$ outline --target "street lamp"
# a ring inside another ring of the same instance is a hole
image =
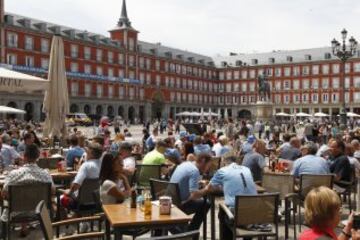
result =
[[[342,112],[340,113],[341,119],[341,123],[346,126],[347,122],[346,104],[345,99],[345,65],[348,59],[354,56],[356,52],[357,46],[357,42],[354,37],[349,38],[349,43],[347,46],[346,41],[348,32],[345,28],[341,32],[342,42],[343,43],[341,43],[334,38],[331,42],[332,49],[332,53],[341,60],[341,78],[342,96]]]

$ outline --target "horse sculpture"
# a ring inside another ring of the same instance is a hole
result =
[[[258,92],[261,101],[269,101],[271,96],[271,91],[269,82],[268,82],[265,74],[258,76]]]

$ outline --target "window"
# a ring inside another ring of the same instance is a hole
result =
[[[312,94],[312,102],[314,103],[318,103],[318,94],[316,93],[314,94]]]
[[[324,89],[328,89],[329,87],[329,79],[327,78],[323,78],[322,81],[322,88]]]
[[[78,72],[78,63],[76,63],[72,62],[71,65],[71,72],[76,72],[74,73]]]
[[[113,97],[113,86],[109,86],[108,89],[108,97],[111,98]]]
[[[284,83],[284,90],[290,90],[290,81],[289,80],[285,80]]]
[[[314,75],[318,75],[319,73],[319,65],[315,65],[313,66],[312,67],[312,74]]]
[[[250,77],[251,79],[255,78],[255,70],[250,70]]]
[[[359,103],[360,101],[360,92],[355,92],[354,95],[354,102]]]
[[[332,73],[334,74],[338,74],[340,71],[340,65],[338,64],[333,64],[332,67]]]
[[[118,74],[119,78],[124,78],[125,77],[125,73],[123,69],[119,69],[119,70]]]
[[[239,92],[240,91],[240,87],[239,83],[235,83],[234,86],[234,90],[235,92]]]
[[[129,71],[129,78],[131,79],[135,79],[135,72],[133,71]]]
[[[307,103],[308,101],[308,94],[303,94],[302,97],[302,101],[303,103]]]
[[[333,78],[332,81],[332,88],[335,89],[339,88],[340,84],[339,78]]]
[[[41,52],[46,53],[50,52],[49,51],[49,40],[45,39],[41,39]]]
[[[76,96],[78,95],[79,87],[78,83],[76,82],[72,82],[71,85],[71,94],[72,96]]]
[[[84,57],[86,60],[90,60],[91,58],[91,48],[89,47],[85,47],[84,50]]]
[[[300,84],[299,80],[293,80],[293,89],[296,90],[300,89]]]
[[[351,64],[350,63],[346,63],[345,66],[345,72],[348,73],[351,71]]]
[[[238,71],[234,71],[234,79],[239,79],[240,77],[240,72]]]
[[[297,66],[293,68],[293,75],[295,76],[299,76],[300,74],[300,68],[301,67]]]
[[[161,79],[160,75],[156,75],[156,86],[159,87],[160,87],[161,83]],[[184,84],[184,81],[183,82]]]
[[[34,42],[33,37],[27,36],[25,38],[25,49],[28,50],[33,50],[33,48]]]
[[[140,96],[140,100],[144,100],[144,89],[140,89],[140,93],[139,91]],[[170,101],[174,101],[175,100],[175,96],[174,93],[171,93],[171,98],[172,100]]]
[[[97,49],[96,52],[96,60],[100,62],[102,61],[102,50],[101,49]]]
[[[46,58],[42,58],[41,61],[41,68],[48,70],[49,64],[49,60]]]
[[[98,84],[97,87],[97,97],[100,98],[103,96],[103,86],[100,84]]]
[[[86,97],[90,97],[91,95],[91,86],[88,82],[86,85],[85,83],[85,95]]]
[[[334,103],[338,103],[339,99],[339,94],[337,93],[333,93],[332,96],[332,102]]]
[[[226,74],[226,80],[232,80],[232,72],[231,71],[227,71]]]
[[[91,74],[91,65],[87,64],[85,64],[84,67],[84,73],[89,74]]]
[[[160,60],[156,60],[155,63],[155,67],[157,71],[160,71]],[[183,70],[185,69],[185,73],[182,74],[185,74],[186,72],[186,68],[184,65]]]
[[[281,95],[277,94],[275,96],[275,102],[276,104],[280,104],[281,102]]]
[[[304,79],[302,82],[302,88],[305,89],[309,89],[309,79]]]
[[[286,76],[290,76],[291,68],[290,67],[286,67],[284,70],[284,75]]]
[[[279,90],[278,91],[282,89],[281,85],[281,81],[276,81],[275,84],[275,90]]]
[[[323,65],[322,66],[322,74],[329,74],[329,65],[327,64]]]
[[[242,92],[246,92],[247,90],[247,84],[246,83],[242,83],[241,86],[241,88]]]
[[[312,88],[314,89],[318,89],[319,85],[319,80],[317,79],[312,79]]]
[[[328,93],[323,93],[322,96],[322,102],[324,103],[328,103],[329,99],[328,98]]]
[[[241,75],[242,79],[246,79],[247,77],[247,70],[242,70]]]
[[[266,71],[267,75],[269,76],[273,76],[273,69],[272,68],[268,68]]]
[[[281,68],[276,68],[275,71],[275,75],[276,77],[280,77],[281,75]]]
[[[73,44],[71,46],[71,57],[73,58],[77,58],[78,56],[78,46]]]
[[[129,50],[134,51],[135,43],[134,39],[133,38],[129,38]]]
[[[113,68],[108,68],[108,77],[112,78],[114,76],[114,72]]]
[[[302,75],[307,76],[309,73],[309,66],[303,66],[302,69]]]
[[[226,84],[226,92],[232,92],[232,84],[230,83],[228,84]]]
[[[125,90],[124,86],[120,86],[119,89],[119,96],[122,100],[125,96]]]
[[[17,56],[14,54],[7,54],[7,64],[14,65],[18,64],[17,63]]]
[[[345,95],[345,102],[349,102],[350,101],[350,97],[349,92],[346,92]]]
[[[34,58],[31,56],[26,56],[25,59],[25,66],[30,67],[34,67]]]
[[[249,88],[250,92],[254,92],[255,90],[255,83],[251,82],[249,85]]]
[[[284,95],[284,103],[288,104],[289,102],[290,104],[290,96],[288,95]]]
[[[114,56],[113,52],[110,52],[109,50],[108,55],[108,63],[113,63],[113,60]]]
[[[358,62],[356,63],[354,63],[354,72],[360,72],[360,63]]]
[[[356,88],[360,88],[360,77],[354,77],[354,87]]]
[[[293,102],[296,103],[300,103],[300,95],[299,94],[295,94],[294,96],[293,94]]]
[[[12,47],[17,48],[18,46],[18,35],[15,33],[8,33],[7,38],[7,45],[8,47]]]
[[[219,75],[219,80],[224,80],[224,72],[220,72]]]
[[[132,56],[129,56],[129,66],[134,67],[135,65],[135,60],[134,56],[130,55]]]
[[[97,66],[96,71],[97,75],[103,76],[101,75],[103,75],[103,68],[101,66]]]
[[[147,85],[151,85],[151,74],[148,73],[146,76],[146,83]]]
[[[350,79],[351,78],[347,77],[345,79],[345,88],[348,89],[350,88]]]

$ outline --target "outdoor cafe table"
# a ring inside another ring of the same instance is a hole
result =
[[[223,191],[217,191],[209,194],[208,197],[210,201],[210,207],[211,233],[211,240],[215,240],[216,239],[215,234],[216,230],[215,219],[215,201],[216,197],[222,197],[224,196]],[[260,186],[256,184],[256,188],[258,193],[264,193],[266,190]]]
[[[152,207],[152,218],[145,218],[144,213],[139,206],[136,208],[130,208],[130,205],[127,203],[122,204],[103,205],[103,209],[106,217],[106,231],[107,239],[110,239],[110,226],[113,227],[115,235],[115,239],[121,239],[121,234],[122,230],[134,229],[138,228],[157,229],[173,227],[177,226],[182,225],[186,226],[192,219],[191,217],[184,213],[174,205],[171,210],[171,215],[160,215],[159,211],[159,207],[153,204]]]

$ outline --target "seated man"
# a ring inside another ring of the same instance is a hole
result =
[[[335,140],[331,141],[329,145],[332,162],[330,166],[330,171],[335,174],[335,181],[340,187],[344,187],[344,185],[338,182],[340,181],[344,181],[349,182],[351,179],[351,172],[352,174],[350,162],[348,158],[345,154],[345,143],[340,139],[333,139]]]
[[[92,142],[86,148],[87,159],[81,166],[78,171],[76,176],[69,189],[65,191],[65,193],[62,197],[62,205],[66,208],[75,208],[76,204],[75,198],[77,197],[78,191],[85,179],[95,179],[99,178],[100,169],[101,167],[101,163],[100,159],[102,156],[103,150],[102,146],[98,143]]]
[[[32,144],[33,144],[35,139],[33,134],[31,133],[25,133],[24,136],[23,140],[17,147],[17,149],[16,149],[19,154],[23,154],[25,152],[26,146],[28,146]]]
[[[329,167],[326,161],[326,160],[321,157],[316,156],[318,149],[317,145],[313,142],[307,142],[302,148],[303,156],[295,161],[293,166],[292,173],[296,178],[299,178],[301,174],[329,174]]]
[[[170,180],[171,183],[178,183],[180,191],[180,195],[182,203],[182,210],[187,214],[191,214],[195,213],[191,222],[188,230],[198,230],[203,222],[205,215],[209,209],[209,204],[202,197],[207,194],[208,188],[206,187],[200,190],[199,187],[199,182],[201,179],[201,174],[207,172],[210,167],[211,163],[211,157],[206,154],[200,154],[194,163],[192,162],[186,161],[180,164],[175,170]]]
[[[260,181],[262,180],[263,170],[266,166],[266,162],[264,156],[266,148],[266,144],[261,140],[256,140],[256,141],[253,146],[252,150],[251,150],[244,155],[244,157],[242,165],[249,168],[251,171],[254,181]]]
[[[53,183],[52,178],[48,171],[40,168],[36,163],[36,162],[40,155],[40,151],[35,143],[30,145],[26,146],[24,154],[24,160],[25,164],[23,166],[16,170],[11,171],[5,179],[4,188],[3,186],[2,195],[4,199],[8,199],[8,186],[15,184],[21,184],[44,183]],[[1,217],[1,221],[7,222],[8,213],[6,208],[5,208]],[[23,224],[22,227],[21,235],[26,235],[26,225]],[[54,194],[54,187],[52,191]],[[26,199],[23,200],[26,201]]]
[[[166,150],[167,146],[166,142],[162,140],[159,140],[156,144],[156,145],[155,149],[145,155],[143,160],[143,164],[152,165],[161,165],[165,163],[165,158],[164,154]]]
[[[82,156],[84,154],[85,150],[79,146],[78,142],[78,138],[76,135],[72,135],[70,138],[70,144],[71,146],[66,155],[67,168],[68,167],[74,168],[74,164],[78,164],[78,162]]]
[[[280,154],[279,158],[283,159],[288,160],[294,161],[300,157],[301,157],[301,152],[300,150],[301,144],[300,140],[296,137],[292,137],[290,140],[290,145],[288,146],[284,146],[284,147],[280,149]]]

